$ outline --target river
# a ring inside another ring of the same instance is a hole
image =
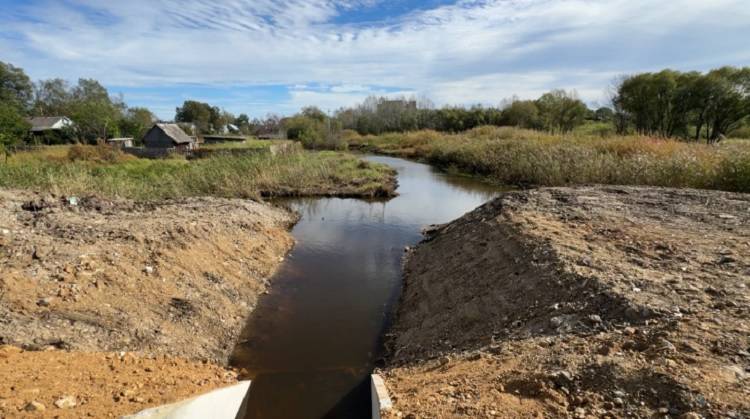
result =
[[[285,204],[302,214],[302,218],[292,231],[297,245],[271,281],[271,292],[261,298],[245,328],[231,360],[233,366],[247,370],[253,379],[246,418],[261,419],[370,418],[369,375],[380,355],[381,340],[401,287],[401,263],[405,248],[420,242],[422,228],[428,225],[448,222],[475,208],[493,197],[499,189],[472,179],[439,172],[426,165],[395,158],[368,156],[367,160],[390,165],[398,171],[399,196],[391,200],[377,202],[352,199],[323,198],[286,200]]]

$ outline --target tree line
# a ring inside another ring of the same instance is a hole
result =
[[[49,144],[72,142],[94,142],[98,139],[102,139],[123,136],[141,138],[156,120],[154,114],[146,108],[138,107],[128,107],[121,97],[113,97],[97,80],[81,78],[74,86],[62,79],[40,80],[34,84],[23,70],[10,64],[0,62],[0,144],[7,146],[29,138],[28,133],[31,128],[27,118],[45,116],[66,116],[74,122],[74,126],[57,133],[40,138],[42,142]]]
[[[515,97],[504,101],[497,107],[472,106],[468,107],[448,106],[437,109],[426,99],[370,97],[357,106],[339,109],[330,117],[315,107],[306,108],[296,115],[281,121],[290,139],[299,139],[308,144],[325,146],[326,142],[338,146],[335,133],[348,129],[363,135],[428,129],[446,132],[461,132],[483,125],[510,126],[546,131],[551,133],[566,134],[587,122],[601,124],[601,133],[636,134],[714,143],[727,135],[750,132],[750,68],[722,67],[705,73],[665,70],[655,73],[642,73],[620,78],[614,86],[610,107],[606,106],[590,109],[573,91],[553,90],[534,100],[521,100]]]
[[[750,68],[723,67],[706,73],[665,70],[655,73],[643,73],[623,78],[617,85],[613,101],[617,131],[623,133],[633,130],[642,134],[666,137],[678,137],[697,141],[704,140],[709,143],[715,142],[748,122],[750,118]]]

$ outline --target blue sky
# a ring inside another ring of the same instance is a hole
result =
[[[290,114],[307,105],[317,105],[326,111],[358,103],[369,95],[429,97],[437,105],[497,104],[508,97],[534,98],[552,88],[573,89],[590,104],[606,104],[611,82],[621,75],[670,67],[681,70],[704,70],[723,65],[750,65],[750,6],[746,0],[291,0],[0,0],[0,60],[23,67],[33,79],[60,77],[73,81],[80,77],[97,78],[114,94],[121,93],[130,106],[148,106],[164,119],[173,118],[174,108],[187,99],[204,100],[237,114],[243,112],[255,117],[271,113]]]

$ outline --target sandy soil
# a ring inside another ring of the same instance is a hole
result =
[[[75,202],[62,197],[42,196],[26,192],[0,190],[0,343],[27,350],[2,361],[3,386],[0,390],[0,417],[21,414],[17,409],[35,399],[49,407],[51,399],[61,395],[60,386],[70,386],[83,399],[110,401],[101,412],[111,407],[113,412],[140,410],[140,405],[128,410],[113,401],[110,386],[102,388],[103,393],[89,392],[90,386],[117,372],[102,368],[100,352],[135,352],[143,356],[169,356],[142,363],[152,369],[165,368],[163,379],[178,382],[177,390],[162,394],[148,393],[154,404],[169,401],[224,382],[225,370],[204,365],[201,360],[223,365],[232,349],[244,323],[261,293],[266,292],[269,278],[294,243],[288,231],[296,216],[284,210],[251,201],[201,198],[151,204],[83,198]],[[122,371],[122,382],[148,387],[153,374],[132,377],[133,371]],[[78,374],[72,382],[24,379],[24,375],[39,378],[52,369],[59,372],[57,380],[64,380],[66,371]],[[174,357],[192,360],[186,363]]]
[[[117,417],[151,407],[180,400],[236,382],[236,374],[218,366],[172,357],[145,358],[133,353],[88,353],[51,350],[42,352],[24,352],[15,346],[0,347],[0,376],[4,378],[0,388],[0,417],[71,418],[100,418]]]
[[[429,231],[425,242],[409,255],[405,268],[405,288],[388,344],[387,367],[382,370],[396,403],[390,417],[658,417],[663,418],[750,417],[750,195],[703,191],[624,187],[553,188],[509,193],[456,221]]]

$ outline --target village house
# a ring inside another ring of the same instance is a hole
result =
[[[34,117],[26,119],[31,126],[29,131],[34,143],[51,144],[59,144],[71,142],[74,138],[74,122],[65,116],[58,116],[54,117]]]
[[[188,151],[196,149],[198,144],[197,140],[187,135],[177,124],[170,124],[158,123],[148,131],[144,137],[143,142],[146,148],[173,149],[181,151]]]
[[[28,121],[31,125],[30,131],[35,134],[51,131],[60,131],[64,129],[73,127],[73,121],[64,116],[58,116],[56,117],[37,117],[29,118]]]

